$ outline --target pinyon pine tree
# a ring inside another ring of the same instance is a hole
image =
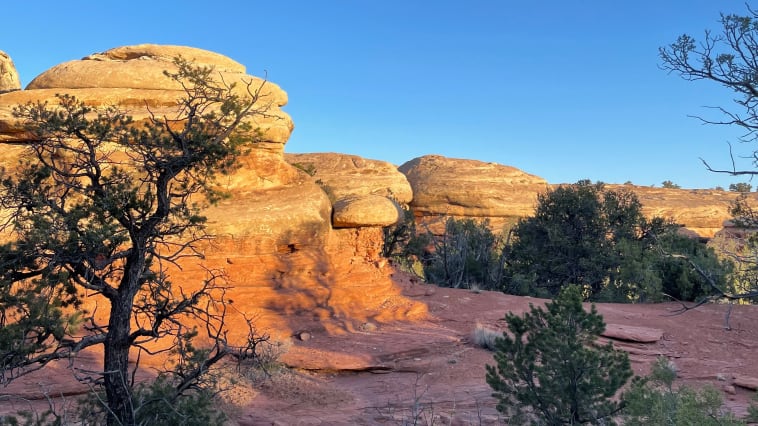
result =
[[[546,304],[546,310],[532,305],[530,311],[521,316],[509,313],[505,317],[509,331],[496,340],[494,357],[496,366],[487,365],[486,379],[498,401],[497,409],[510,417],[511,424],[543,424],[547,425],[612,424],[612,418],[622,409],[622,404],[611,399],[633,374],[626,353],[614,350],[611,344],[600,346],[595,343],[596,339],[604,330],[605,324],[593,305],[589,313],[583,309],[581,292],[578,286],[569,286],[563,290],[555,300]]]
[[[258,133],[250,124],[267,113],[267,105],[261,98],[261,87],[253,87],[252,81],[238,87],[218,80],[212,68],[197,67],[178,57],[175,72],[165,74],[185,88],[172,116],[151,115],[143,122],[138,122],[116,107],[96,109],[69,95],[58,95],[56,105],[32,103],[15,108],[15,114],[35,137],[28,145],[28,154],[15,169],[0,169],[0,382],[4,385],[55,360],[72,360],[87,348],[100,347],[104,354],[102,372],[73,368],[78,378],[105,392],[102,405],[109,425],[134,425],[156,399],[136,405],[134,372],[141,357],[160,352],[177,356],[172,368],[161,375],[171,392],[162,392],[162,402],[176,410],[178,398],[198,388],[209,369],[227,355],[251,354],[260,340],[249,321],[250,339],[235,346],[227,340],[225,317],[229,307],[223,271],[207,270],[207,276],[197,282],[173,284],[167,272],[182,258],[200,257],[199,243],[207,239],[201,199],[212,202],[220,197],[214,177],[234,169],[236,156],[257,140]],[[193,343],[196,336],[208,342],[206,347]]]

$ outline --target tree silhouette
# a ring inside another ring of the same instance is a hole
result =
[[[4,208],[0,228],[4,239],[0,249],[0,381],[6,383],[57,360],[69,358],[90,347],[102,346],[105,364],[101,372],[78,371],[77,376],[105,389],[108,424],[133,425],[136,419],[132,398],[136,365],[129,367],[129,358],[169,351],[178,357],[170,375],[173,392],[168,398],[174,400],[198,384],[210,367],[229,354],[251,354],[264,337],[257,336],[250,320],[248,340],[235,346],[226,339],[225,318],[231,302],[225,297],[224,271],[208,270],[202,282],[173,284],[167,270],[183,258],[200,256],[196,245],[208,237],[200,207],[225,195],[214,186],[216,175],[233,170],[238,153],[259,139],[251,120],[266,115],[267,107],[259,88],[249,83],[241,87],[214,80],[213,68],[193,66],[188,60],[176,58],[176,71],[165,74],[182,85],[184,91],[173,116],[151,115],[141,123],[115,107],[95,109],[69,95],[57,95],[57,106],[39,102],[18,106],[13,112],[35,136],[17,169],[0,172],[0,207]],[[95,311],[83,309],[85,300],[107,305],[107,321],[99,321]],[[208,339],[209,347],[201,348],[192,342],[198,335]]]

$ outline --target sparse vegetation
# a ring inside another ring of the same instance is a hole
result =
[[[499,289],[503,265],[501,257],[502,251],[502,240],[490,230],[488,220],[476,221],[472,219],[457,220],[453,218],[446,219],[444,235],[438,236],[429,235],[432,249],[423,254],[424,275],[427,281],[441,286],[457,288],[470,288],[474,286],[483,290]]]
[[[502,332],[497,331],[487,327],[479,323],[477,323],[472,333],[472,339],[474,344],[479,347],[492,351],[496,350],[496,340],[502,336]]]
[[[681,186],[676,184],[669,180],[665,180],[667,181],[663,181],[661,185],[663,187],[661,188],[674,189],[681,189]]]
[[[636,196],[628,190],[607,190],[603,184],[581,181],[576,184],[563,186],[539,195],[535,215],[522,219],[505,235],[493,233],[487,221],[447,218],[442,235],[417,232],[412,212],[406,210],[404,221],[385,230],[384,253],[394,260],[396,265],[420,275],[428,282],[446,287],[504,291],[511,294],[553,297],[564,287],[573,284],[581,285],[585,299],[609,302],[655,302],[672,299],[686,301],[698,300],[719,292],[731,291],[733,266],[729,260],[720,260],[715,252],[700,241],[680,234],[679,227],[660,218],[646,220],[641,213],[642,207]]]
[[[296,163],[291,163],[292,166],[304,172],[308,175],[312,177],[317,173],[317,170],[315,164],[311,163],[304,163],[294,162]]]
[[[743,193],[749,193],[752,189],[752,185],[748,183],[742,183],[730,184],[729,187],[729,191]]]
[[[382,255],[387,258],[391,259],[400,269],[418,276],[423,276],[423,267],[420,261],[421,256],[430,240],[430,235],[426,233],[418,233],[417,229],[414,214],[410,207],[393,200],[400,208],[402,212],[402,217],[400,221],[394,225],[383,228],[383,236]]]
[[[718,426],[741,425],[746,424],[731,413],[723,409],[721,392],[712,386],[706,386],[699,391],[687,386],[675,388],[673,383],[676,377],[676,368],[667,358],[661,357],[654,364],[650,375],[645,378],[636,377],[631,386],[623,395],[624,405],[624,424],[630,426],[659,425],[687,425]]]

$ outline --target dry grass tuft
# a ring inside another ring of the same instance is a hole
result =
[[[475,344],[480,347],[491,351],[495,351],[495,342],[497,338],[502,336],[502,332],[489,328],[477,322],[476,326],[472,333],[472,339]]]

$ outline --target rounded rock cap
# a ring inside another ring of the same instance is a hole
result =
[[[333,205],[333,209],[332,224],[334,228],[354,228],[372,226],[377,226],[381,227],[390,226],[398,222],[401,218],[400,211],[396,204],[384,196],[376,195],[365,195],[361,196],[351,196],[337,200]]]

